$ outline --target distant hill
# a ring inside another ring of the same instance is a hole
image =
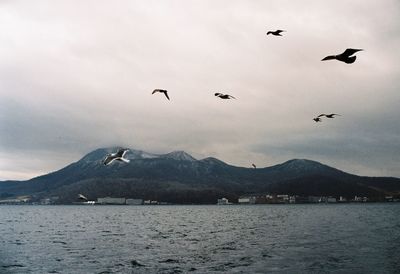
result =
[[[303,159],[294,159],[274,166],[256,169],[232,166],[212,157],[198,160],[183,151],[176,151],[166,154],[155,154],[131,149],[126,155],[130,163],[115,162],[108,166],[103,166],[102,161],[107,153],[115,151],[117,148],[102,148],[91,152],[78,161],[67,166],[57,171],[25,181],[10,181],[0,182],[0,198],[22,195],[31,195],[38,198],[42,197],[59,196],[59,203],[69,203],[75,201],[77,193],[83,193],[90,199],[107,196],[150,199],[174,203],[215,203],[217,198],[226,197],[235,201],[240,195],[254,193],[268,193],[298,195],[335,196],[354,197],[355,195],[372,197],[379,201],[386,195],[400,194],[400,179],[387,177],[364,177],[353,175],[314,161]]]

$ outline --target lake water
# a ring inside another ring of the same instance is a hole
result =
[[[0,273],[224,273],[400,273],[400,204],[331,204],[327,205],[283,205],[231,206],[0,206]]]

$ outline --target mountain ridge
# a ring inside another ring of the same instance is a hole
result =
[[[381,198],[388,194],[395,193],[400,193],[400,179],[388,177],[370,177],[353,175],[313,160],[303,159],[292,159],[280,164],[261,168],[239,167],[228,164],[216,158],[208,157],[198,160],[182,150],[163,154],[154,154],[139,150],[131,149],[126,153],[126,158],[130,159],[130,163],[121,163],[117,161],[105,167],[102,162],[107,153],[114,152],[118,147],[96,149],[86,154],[79,160],[64,167],[59,170],[24,181],[0,182],[0,196],[31,195],[42,197],[52,195],[61,197],[60,201],[67,203],[72,201],[77,193],[83,192],[106,196],[118,195],[163,200],[176,203],[211,203],[223,195],[233,199],[247,193],[280,193],[296,195],[309,195],[348,196],[361,195]]]

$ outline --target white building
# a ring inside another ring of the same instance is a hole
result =
[[[254,196],[243,196],[238,199],[238,203],[241,204],[255,204],[256,202],[256,197]]]
[[[41,205],[50,205],[51,203],[51,199],[49,198],[43,198],[45,199],[41,199],[40,202]]]
[[[145,200],[144,203],[144,205],[158,205],[159,204],[158,201],[154,200]]]
[[[285,194],[279,194],[281,195],[276,195],[277,200],[284,203],[288,203],[289,201],[289,195]]]
[[[229,203],[229,202],[227,198],[220,198],[222,199],[218,199],[217,202],[218,205],[228,205],[232,203]]]
[[[106,197],[102,198],[98,198],[97,201],[100,204],[116,204],[121,205],[119,204],[124,204],[126,203],[126,199],[124,198],[107,197]]]
[[[129,205],[142,205],[143,203],[143,199],[126,199],[126,204]]]
[[[336,203],[337,202],[336,198],[332,197],[328,197],[327,200],[328,203]]]

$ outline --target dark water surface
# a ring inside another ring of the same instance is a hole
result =
[[[400,273],[400,204],[335,204],[331,205],[271,205],[249,206],[0,206],[0,273],[225,273]]]

